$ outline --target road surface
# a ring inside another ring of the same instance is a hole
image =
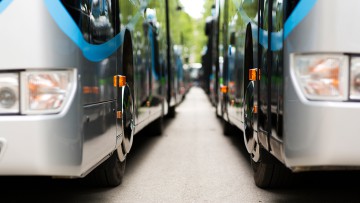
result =
[[[160,136],[148,136],[146,130],[135,136],[133,147],[128,157],[125,176],[122,185],[114,188],[94,188],[84,186],[82,181],[76,180],[64,180],[35,177],[0,177],[0,202],[107,202],[135,203],[146,202],[167,202],[171,203],[182,202],[271,202],[360,202],[360,172],[315,172],[298,175],[296,184],[286,189],[266,190],[258,188],[254,185],[249,158],[243,146],[242,137],[237,134],[226,136],[222,135],[221,122],[215,115],[215,111],[204,92],[199,87],[192,87],[184,100],[177,108],[175,118],[165,120],[164,133]]]

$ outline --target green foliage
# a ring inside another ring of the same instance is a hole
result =
[[[181,6],[179,0],[169,0],[169,10],[170,24],[170,28],[171,38],[173,45],[182,45],[183,49],[183,57],[184,57],[191,54],[192,48],[195,40],[193,37],[194,27],[192,22],[193,20],[189,15],[182,10],[179,10],[178,7]]]
[[[211,15],[211,9],[212,5],[215,3],[215,0],[205,0],[204,5],[204,14],[202,19],[204,20],[204,23],[206,18],[206,17]]]
[[[179,44],[183,46],[183,57],[190,57],[190,62],[199,63],[201,62],[201,56],[203,48],[207,42],[207,38],[205,34],[205,20],[207,16],[211,15],[211,7],[214,3],[214,0],[205,0],[204,7],[204,14],[202,18],[198,19],[194,19],[188,14],[182,10],[177,10],[177,6],[182,6],[179,0],[169,0],[170,14],[170,23],[171,37],[174,44]]]
[[[207,42],[207,38],[205,34],[205,20],[207,16],[211,15],[211,7],[213,3],[214,5],[214,0],[205,0],[204,9],[204,16],[199,19],[194,19],[188,14],[182,10],[178,10],[178,6],[182,6],[179,0],[169,0],[170,34],[173,45],[183,45],[183,57],[189,57],[191,62],[201,62],[201,52],[203,48]],[[141,12],[141,4],[137,1],[131,1],[134,3],[131,3],[128,1],[119,0],[119,5],[122,11],[121,16],[122,25],[126,25],[128,23],[134,18],[137,13]],[[147,7],[150,8],[156,9],[156,16],[160,26],[164,28],[165,24],[165,1],[152,0],[148,0],[149,3]],[[142,25],[141,20],[134,25],[136,30],[141,31],[142,29]],[[163,28],[161,31],[162,32],[166,31]]]

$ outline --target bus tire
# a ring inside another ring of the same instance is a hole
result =
[[[292,176],[293,176],[291,170],[288,168],[267,151],[264,148],[260,147],[260,158],[258,162],[256,162],[250,157],[252,169],[254,174],[254,181],[256,186],[264,189],[279,188],[285,187],[291,184]]]
[[[157,136],[161,135],[163,131],[163,116],[161,116],[151,123],[149,130],[149,131],[152,135]]]
[[[166,115],[170,118],[174,118],[176,114],[175,107],[176,106],[170,106],[168,111],[168,115]]]
[[[125,173],[126,159],[122,161],[121,162],[116,151],[108,158],[108,159],[96,168],[89,174],[87,178],[89,179],[91,185],[93,185],[97,187],[114,187],[118,186],[122,183],[123,177]]]
[[[233,127],[234,129],[234,126],[225,120],[223,118],[223,133],[225,136],[229,136],[233,134],[234,132]]]

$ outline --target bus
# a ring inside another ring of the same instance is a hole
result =
[[[221,77],[218,114],[224,122],[224,133],[229,134],[234,126],[241,130],[246,149],[250,157],[255,184],[262,188],[284,186],[295,172],[312,171],[359,169],[360,163],[359,155],[360,149],[357,145],[360,129],[356,119],[360,109],[359,73],[360,67],[358,29],[356,25],[356,15],[360,2],[353,0],[348,1],[304,0],[215,0],[216,8],[219,13],[219,46],[215,51],[224,59]]]
[[[179,22],[178,22],[181,17],[182,8],[179,4],[179,0],[166,0],[167,8],[168,12],[167,23],[168,34],[167,39],[167,49],[169,58],[167,62],[168,63],[167,67],[169,67],[168,72],[168,96],[169,112],[167,117],[174,118],[176,114],[175,108],[183,101],[185,94],[183,83],[185,76],[183,73],[184,60],[183,47],[184,49],[183,35],[182,30],[178,28]]]
[[[204,79],[206,84],[204,88],[209,97],[211,103],[214,107],[218,104],[220,79],[219,74],[220,63],[219,59],[220,59],[218,48],[220,48],[219,39],[219,18],[220,13],[219,9],[216,9],[216,4],[211,5],[211,15],[206,17],[205,30],[205,34],[207,37],[206,51],[203,55],[202,61],[202,65],[204,70]]]
[[[156,1],[144,0],[139,1],[125,0],[0,0],[0,7],[0,150],[0,176],[12,175],[45,176],[60,178],[88,178],[95,184],[101,186],[116,186],[121,184],[125,172],[126,158],[130,151],[133,143],[133,137],[146,127],[152,127],[148,134],[162,134],[162,121],[171,108],[169,94],[173,87],[168,85],[172,68],[168,66],[169,56],[168,49],[168,13],[167,0]]]

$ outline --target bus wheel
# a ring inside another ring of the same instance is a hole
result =
[[[176,114],[175,108],[177,107],[174,106],[169,106],[168,114],[167,117],[170,118],[174,118]]]
[[[230,123],[224,119],[222,119],[223,129],[223,133],[225,136],[229,136],[233,134],[234,134],[234,129],[235,127]]]
[[[260,146],[258,141],[257,134],[254,130],[253,126],[254,124],[254,114],[253,110],[254,104],[254,85],[253,81],[249,83],[245,93],[244,104],[244,139],[246,148],[251,157],[252,160],[257,161],[259,160],[260,154]]]
[[[122,92],[122,118],[123,134],[122,147],[125,154],[129,153],[130,150],[133,142],[134,130],[135,126],[134,113],[134,106],[133,99],[132,97],[130,88],[128,84],[125,84],[127,85],[123,87]]]
[[[159,118],[158,118],[150,124],[149,129],[148,131],[153,135],[158,136],[162,134],[164,129],[164,125],[165,109],[165,104],[166,100],[164,98],[161,102],[162,110],[162,112]]]
[[[126,160],[120,161],[119,156],[118,158],[118,153],[115,152],[104,162],[96,168],[89,174],[86,177],[90,184],[97,187],[114,187],[120,185],[122,182],[125,171]]]
[[[290,184],[293,177],[291,170],[284,165],[272,155],[267,151],[264,148],[260,147],[260,158],[258,162],[256,162],[251,158],[251,164],[254,174],[254,181],[256,186],[266,189],[271,188],[278,188],[287,186]]]
[[[153,135],[156,136],[158,136],[162,134],[164,126],[163,128],[163,116],[161,116],[158,118],[150,124],[148,131],[149,132]]]
[[[129,152],[131,148],[133,140],[134,130],[134,106],[132,97],[130,89],[128,85],[127,85],[122,88],[122,122],[123,132],[122,136],[121,143],[118,148],[113,152],[109,158],[90,173],[87,177],[92,185],[103,187],[113,187],[117,186],[121,184],[125,172],[126,160],[126,156]]]

